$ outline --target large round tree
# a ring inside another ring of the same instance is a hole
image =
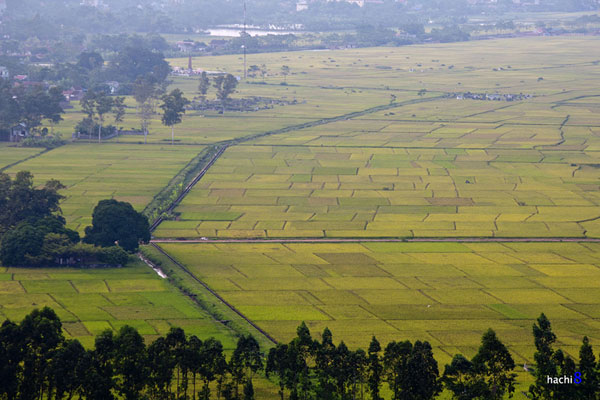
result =
[[[150,239],[150,233],[148,220],[143,214],[139,213],[127,202],[120,202],[113,199],[100,201],[94,210],[93,215],[92,226],[88,226],[85,230],[85,235],[84,242],[104,247],[113,246],[117,244],[127,251],[137,251],[140,242],[148,242]]]

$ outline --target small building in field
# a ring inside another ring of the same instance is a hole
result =
[[[16,143],[20,142],[26,138],[29,137],[30,133],[29,129],[25,123],[20,123],[10,128],[8,137],[7,141]],[[2,138],[6,141],[5,137]]]
[[[64,95],[66,100],[69,101],[81,101],[83,98],[85,94],[85,89],[84,89],[80,87],[71,87],[70,89],[63,91],[63,95]]]
[[[5,66],[0,66],[0,79],[9,79],[10,75],[8,68],[4,67]]]

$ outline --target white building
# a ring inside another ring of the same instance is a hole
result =
[[[307,0],[301,0],[297,2],[296,7],[296,11],[298,12],[303,11],[308,9],[308,4]]]
[[[0,66],[0,79],[9,79],[10,76],[9,71],[6,67],[2,66]]]

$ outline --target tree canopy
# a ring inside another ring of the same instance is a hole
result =
[[[150,233],[148,219],[143,214],[139,213],[128,203],[112,199],[100,201],[93,211],[92,220],[92,226],[86,227],[84,242],[104,247],[114,246],[117,242],[119,246],[128,251],[137,251],[140,242],[148,242],[150,239]]]

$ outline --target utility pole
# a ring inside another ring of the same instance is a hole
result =
[[[247,45],[246,47],[247,41],[247,31],[246,33],[247,25],[247,17],[246,0],[244,0],[244,8],[243,35],[244,39],[243,42],[244,62],[244,80],[248,79],[247,78]]]

